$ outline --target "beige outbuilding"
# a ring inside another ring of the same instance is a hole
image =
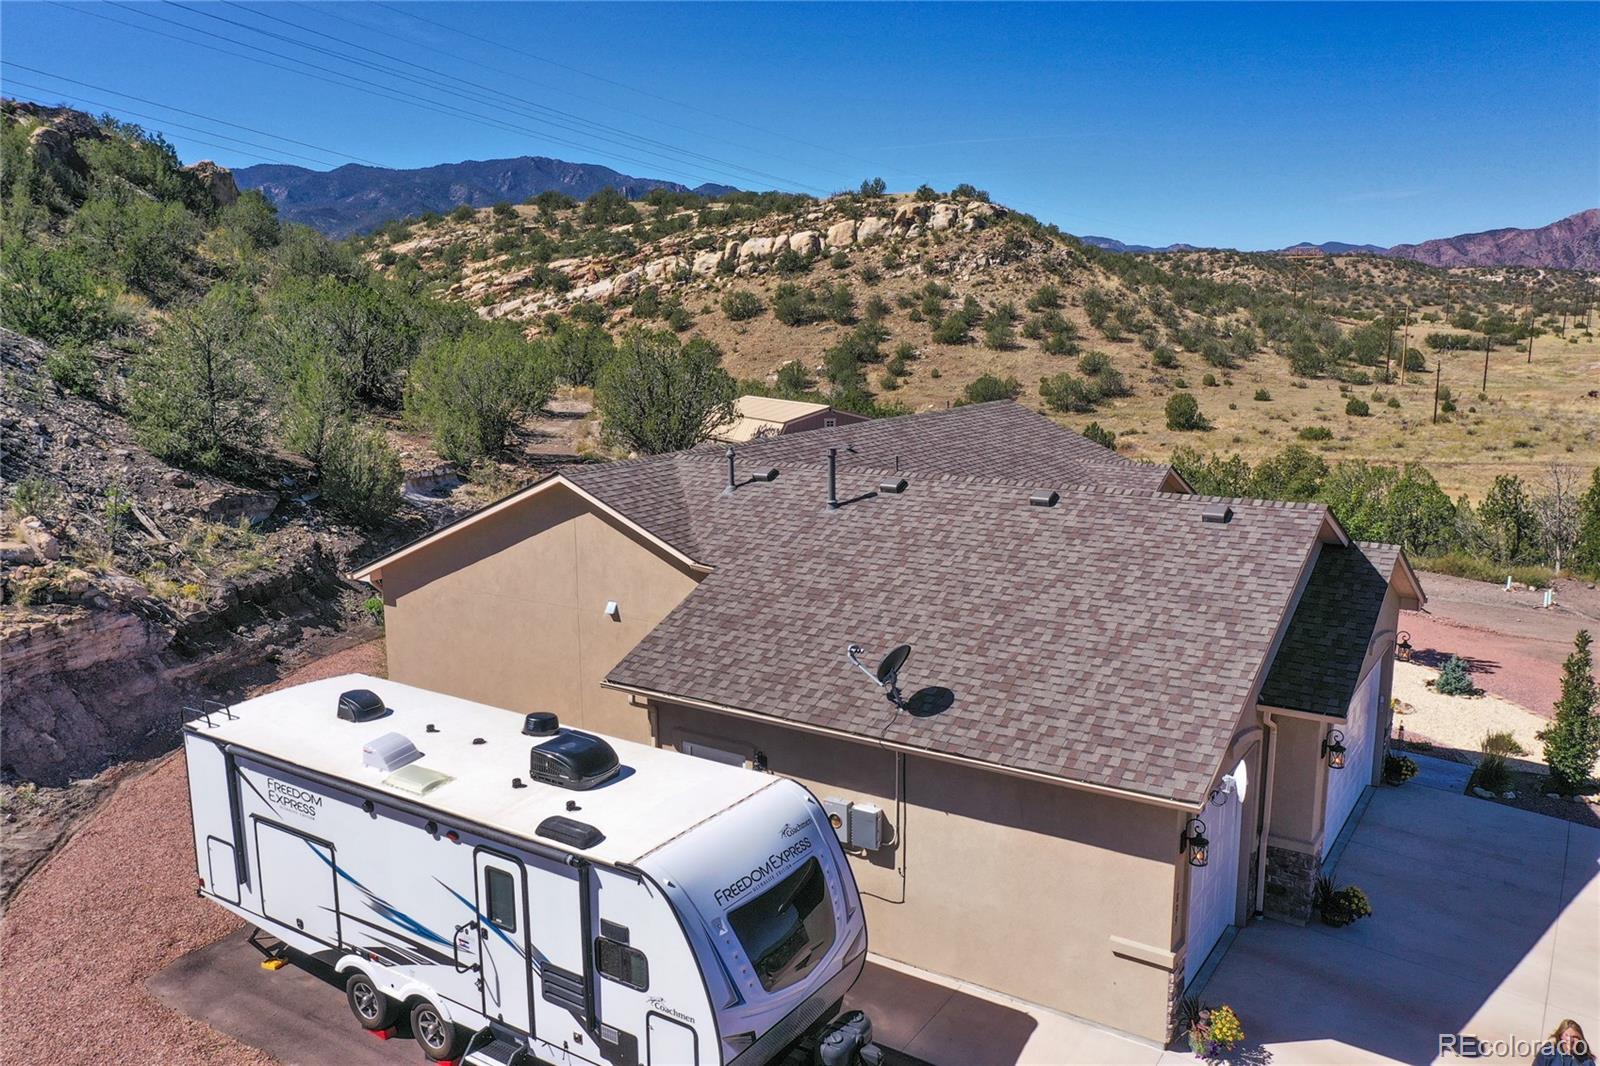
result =
[[[1130,462],[1015,404],[1005,402],[783,435],[739,446],[731,461],[721,445],[635,461],[569,468],[360,569],[384,598],[392,677],[519,711],[556,710],[569,724],[792,776],[833,811],[866,903],[873,951],[1157,1041],[1171,1036],[1177,1001],[1232,928],[1260,914],[1305,922],[1320,865],[1383,764],[1397,612],[1423,596],[1403,553],[1390,546],[1353,544],[1323,506],[1196,497],[1172,469]],[[881,685],[876,664],[901,643],[911,656]]]

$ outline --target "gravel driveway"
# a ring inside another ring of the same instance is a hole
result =
[[[161,1005],[145,990],[144,980],[180,957],[241,927],[238,918],[195,895],[195,867],[185,766],[180,753],[172,753],[122,783],[70,840],[21,887],[0,922],[0,1046],[4,1062],[76,1062],[257,1064],[273,1060]],[[383,673],[381,641],[344,650],[281,679],[271,689],[348,672]]]

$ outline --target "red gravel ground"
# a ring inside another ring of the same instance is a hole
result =
[[[239,927],[239,919],[194,895],[195,864],[189,820],[187,782],[181,752],[156,760],[148,771],[124,781],[55,856],[34,873],[12,901],[0,926],[0,1064],[74,1062],[259,1064],[271,1059],[159,1004],[145,992],[143,980],[183,955]],[[379,641],[342,650],[292,673],[262,691],[349,672],[384,673],[383,644]]]

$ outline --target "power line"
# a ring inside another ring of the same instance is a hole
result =
[[[198,137],[186,137],[187,142],[197,145],[232,153],[238,156],[264,163],[278,162],[280,158],[275,150],[266,149],[273,154],[258,155],[249,151],[242,151],[234,145],[223,145]],[[35,99],[31,102],[43,107],[51,107],[61,103],[74,102],[96,106],[102,106],[93,101],[67,96],[51,100]],[[13,82],[9,84],[26,85],[22,82]],[[54,91],[46,89],[40,91],[48,93]],[[125,114],[137,114],[133,112],[121,112]],[[222,136],[217,133],[211,136]],[[258,145],[253,147],[262,148]]]
[[[684,148],[661,140],[597,121],[523,97],[342,38],[267,12],[255,10],[230,0],[219,0],[226,6],[374,55],[483,92],[491,93],[543,113],[533,117],[541,121],[564,120],[556,124],[577,133],[595,136],[585,128],[604,131],[644,145],[649,145],[703,164],[711,164],[783,185],[804,186],[793,179],[757,169],[729,160]],[[307,48],[313,48],[352,62],[363,61],[213,14],[197,10],[175,0],[164,0],[169,5]]]
[[[338,61],[357,65],[397,79],[403,79],[433,90],[450,94],[475,103],[486,103],[503,108],[509,106],[499,100],[486,100],[477,93],[488,92],[501,96],[522,106],[524,117],[575,133],[671,160],[673,156],[682,156],[691,166],[698,162],[721,167],[733,177],[737,171],[783,184],[796,184],[786,178],[684,150],[662,142],[606,127],[484,85],[461,78],[307,28],[272,15],[257,14],[262,17],[329,38],[347,46],[370,52],[394,63],[399,63],[424,71],[433,77],[423,78],[354,56],[330,49],[172,0],[162,0],[168,6],[330,57]],[[584,127],[611,130],[642,144],[633,144]],[[450,86],[451,80],[479,91],[464,92]],[[553,115],[531,113],[528,109]],[[734,180],[749,180],[736,176]]]
[[[308,148],[324,154],[379,167],[383,164],[336,150],[214,117],[146,98],[137,96],[39,69],[8,59],[0,59],[1,63],[42,76],[192,117]],[[125,105],[106,104],[98,101],[87,101],[93,105],[125,110]],[[193,130],[171,120],[147,116],[139,116]],[[52,92],[56,90],[38,86],[30,86],[41,91]],[[127,114],[139,114],[128,110]],[[28,84],[22,81],[15,84]]]
[[[407,91],[343,73],[300,59],[136,9],[126,9],[133,13],[194,33],[275,57],[297,65],[292,67],[272,62],[249,52],[219,47],[85,8],[73,7],[55,0],[45,0],[53,5],[185,44],[206,49],[284,71],[302,78],[309,78],[455,118],[463,118],[481,125],[566,145],[587,152],[594,148],[539,131],[489,118],[444,102],[432,100]],[[665,170],[689,181],[703,181],[702,177],[609,150],[602,150],[604,155],[649,169]],[[110,6],[123,9],[122,5],[111,2]]]
[[[677,100],[543,56],[433,20],[384,2],[376,2],[375,6],[465,37],[495,46],[519,55],[677,107],[703,114],[721,121],[734,124],[813,149],[828,152],[834,155],[873,168],[875,164],[828,147],[776,132],[734,117],[718,113],[687,102]]]
[[[254,148],[281,156],[286,156],[321,166],[329,165],[326,160],[309,157],[233,137],[211,130],[195,127],[136,111],[129,110],[121,106],[76,95],[64,95],[59,98],[64,102],[73,102],[81,106],[90,106],[115,110],[124,115],[161,123],[165,126],[173,127],[217,138],[250,148]],[[11,78],[8,84],[22,86],[44,94],[58,93],[58,90]],[[213,144],[212,147],[223,147]]]
[[[456,60],[490,72],[517,79],[523,83],[666,128],[701,137],[709,137],[728,146],[783,162],[804,166],[815,165],[811,162],[783,155],[717,134],[670,122],[657,115],[628,109],[605,101],[583,96],[557,84],[531,80],[521,71],[511,71],[488,64],[480,59],[444,51],[431,41],[424,44],[379,25],[354,18],[336,10],[316,9],[322,16],[340,21],[368,33],[376,33],[409,46],[426,48],[429,53]],[[834,176],[849,177],[843,171],[829,170]],[[354,5],[335,4],[347,10]],[[302,3],[301,8],[310,8],[310,4]]]

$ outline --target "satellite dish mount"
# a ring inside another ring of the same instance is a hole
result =
[[[860,659],[863,647],[857,644],[850,644],[847,649],[847,655],[851,663],[875,682],[885,693],[886,698],[896,707],[903,709],[906,703],[898,686],[898,675],[911,652],[910,644],[901,644],[891,649],[882,659],[875,670],[867,668]]]

